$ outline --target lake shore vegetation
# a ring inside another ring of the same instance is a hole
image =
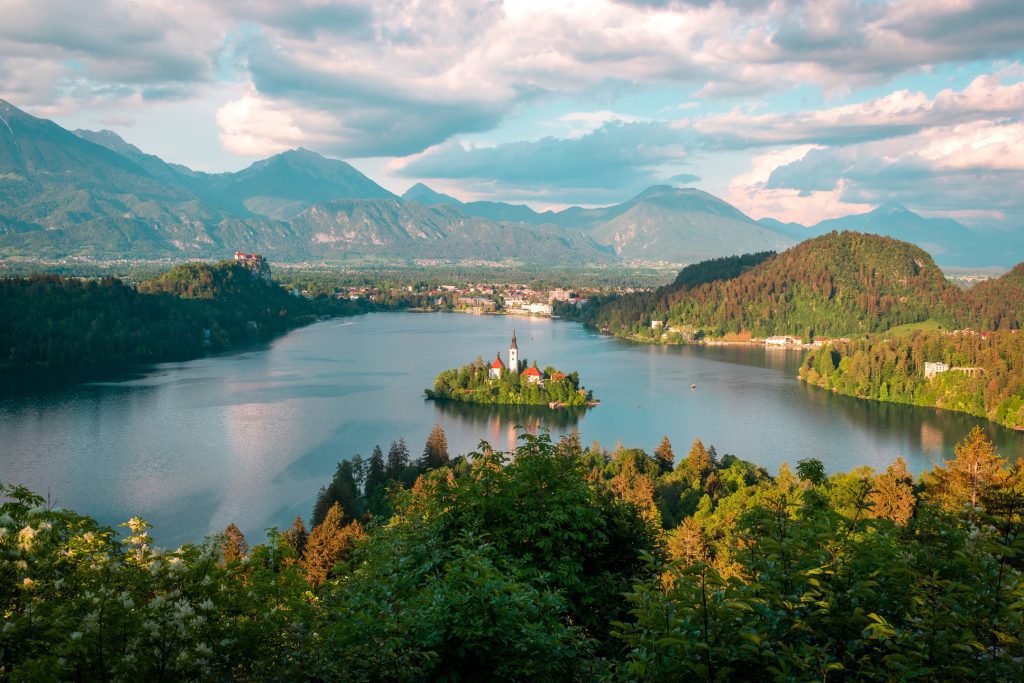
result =
[[[202,542],[168,551],[153,547],[146,522],[132,518],[120,533],[76,512],[46,507],[42,498],[18,486],[4,486],[0,512],[0,610],[0,673],[6,680],[337,679],[353,680],[470,678],[586,680],[1018,679],[1024,650],[1024,466],[1001,459],[978,429],[956,447],[955,458],[914,480],[900,459],[880,473],[866,467],[831,475],[813,458],[774,474],[697,441],[679,458],[666,438],[656,451],[581,445],[578,436],[526,435],[514,453],[497,452],[484,442],[472,455],[449,457],[440,434],[432,434],[421,458],[414,461],[397,441],[387,457],[378,448],[369,462],[344,461],[335,477],[351,508],[322,491],[319,518],[308,533],[301,517],[287,531],[270,530],[267,541],[250,546],[235,526]],[[388,508],[373,512],[370,500],[383,486]]]

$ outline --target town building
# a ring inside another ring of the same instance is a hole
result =
[[[254,275],[267,281],[271,281],[271,271],[268,262],[261,254],[236,251],[234,255],[234,260],[253,272]]]
[[[802,339],[798,337],[788,336],[772,336],[764,339],[764,344],[767,346],[798,346],[802,345]]]
[[[924,367],[924,377],[928,379],[932,378],[938,374],[946,372],[950,369],[946,363],[939,361],[941,362],[925,362]]]

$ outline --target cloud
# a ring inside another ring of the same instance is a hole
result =
[[[195,84],[207,81],[210,77],[211,53],[220,41],[217,21],[207,21],[217,13],[203,2],[127,2],[120,0],[98,0],[86,3],[66,0],[34,0],[30,2],[0,0],[0,91],[21,93],[27,97],[21,104],[52,105],[63,99],[91,101],[117,91],[149,97],[185,96]],[[42,82],[32,89],[19,85],[22,75],[15,68],[19,64],[29,64],[29,75],[43,74]]]
[[[843,145],[903,136],[931,127],[969,122],[980,118],[991,119],[1020,116],[1024,109],[1024,81],[1004,86],[997,75],[988,74],[977,77],[961,91],[943,90],[930,100],[924,93],[901,90],[865,102],[820,110],[755,115],[739,110],[678,123],[683,128],[690,127],[706,139],[708,145],[726,148],[746,148],[784,144],[809,144]]]
[[[585,135],[571,138],[546,137],[539,140],[509,143],[486,147],[449,142],[432,148],[422,154],[394,163],[393,171],[403,177],[459,179],[504,196],[543,196],[553,200],[570,197],[577,201],[621,200],[624,195],[665,179],[674,174],[669,171],[685,161],[687,154],[676,131],[664,123],[612,121]]]
[[[249,83],[262,108],[288,112],[292,120],[319,120],[325,127],[298,126],[308,141],[328,140],[328,152],[349,156],[405,154],[420,151],[454,136],[489,130],[530,104],[570,98],[597,103],[614,93],[673,85],[707,98],[750,96],[810,84],[831,90],[884,82],[900,73],[948,62],[1019,55],[1024,19],[1017,0],[969,0],[878,2],[855,0],[734,0],[549,2],[530,0],[466,3],[413,0],[299,0],[283,4],[275,0],[95,0],[0,0],[0,95],[36,107],[113,106],[195,97],[205,84],[220,82],[234,89]],[[285,139],[256,124],[241,133],[271,148]],[[252,101],[239,106],[256,111]],[[225,116],[237,129],[237,117]]]
[[[930,128],[901,138],[836,147],[796,147],[785,155],[763,155],[755,159],[755,170],[734,180],[730,196],[756,215],[786,215],[788,219],[811,223],[848,212],[849,207],[872,207],[893,200],[932,214],[953,216],[984,215],[1014,227],[1024,226],[1024,159],[1015,151],[1024,148],[1024,123],[978,121],[951,126]]]

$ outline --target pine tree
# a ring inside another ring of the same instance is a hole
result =
[[[230,523],[223,533],[223,539],[221,545],[221,553],[225,564],[231,564],[239,561],[247,555],[248,551],[248,547],[243,533],[234,523]]]
[[[353,477],[358,489],[361,490],[366,478],[366,472],[367,462],[357,453],[352,459],[352,471]]]
[[[698,437],[693,443],[687,457],[686,463],[693,474],[703,480],[706,475],[711,471],[712,465],[709,454],[701,440]]]
[[[904,526],[912,517],[916,503],[916,499],[913,489],[913,480],[902,457],[898,459],[888,467],[885,472],[875,477],[873,490],[868,497],[868,502],[872,504],[871,517],[890,520]]]
[[[675,455],[670,441],[668,437],[664,436],[660,444],[655,451],[655,455],[659,463],[660,468],[663,473],[671,472],[674,467]]]
[[[340,506],[336,503],[331,506],[322,522],[314,527],[307,540],[303,561],[309,584],[315,590],[327,580],[336,565],[348,557],[355,545],[356,541],[364,537],[364,532],[358,521],[353,521],[343,527],[344,515]]]
[[[340,504],[345,514],[351,517],[357,517],[359,513],[358,488],[353,475],[352,463],[348,461],[343,461],[338,463],[335,473],[329,485],[321,489],[314,506],[311,521],[313,526],[320,524],[331,506],[336,503]]]
[[[707,562],[709,558],[709,545],[705,534],[699,522],[694,517],[687,517],[667,536],[667,549],[671,559],[681,561],[688,565],[699,561]]]
[[[662,524],[661,514],[654,500],[655,489],[650,477],[638,471],[634,458],[628,457],[623,459],[621,468],[611,482],[611,486],[616,495],[624,501],[633,505],[641,517],[649,523],[660,528]]]
[[[402,474],[410,462],[410,455],[403,436],[396,442],[392,442],[387,458],[387,478],[396,481],[400,481]]]
[[[421,466],[426,469],[436,469],[446,465],[449,459],[448,446],[446,436],[442,428],[439,424],[435,424],[432,429],[427,439],[421,461]]]
[[[378,445],[374,447],[367,470],[364,486],[364,495],[368,498],[372,497],[377,488],[385,483],[387,476],[382,448]]]
[[[308,535],[306,527],[300,515],[297,515],[290,528],[282,533],[282,538],[287,545],[295,552],[296,557],[302,557],[305,547]]]
[[[936,465],[933,471],[926,476],[926,488],[928,497],[950,511],[958,512],[968,505],[973,509],[977,508],[981,497],[990,486],[997,485],[1004,476],[1003,466],[1004,460],[994,452],[994,447],[979,426],[975,426],[971,431],[954,449],[955,458],[940,465]]]

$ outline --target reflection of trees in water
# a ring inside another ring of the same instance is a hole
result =
[[[554,410],[539,406],[525,406],[490,404],[481,404],[453,401],[434,401],[435,410],[449,421],[461,422],[468,427],[486,434],[486,439],[497,449],[512,450],[517,444],[517,427],[521,427],[531,434],[536,434],[543,428],[555,433],[570,431],[587,411],[585,407],[565,408]]]
[[[865,424],[876,428],[883,427],[909,439],[918,441],[921,451],[937,462],[941,458],[952,459],[954,446],[964,438],[974,426],[980,425],[1001,455],[1011,461],[1024,455],[1024,435],[1002,427],[995,423],[963,413],[910,405],[860,399],[841,395],[800,382],[810,403],[823,407],[827,413],[838,413],[845,419],[858,424]]]

